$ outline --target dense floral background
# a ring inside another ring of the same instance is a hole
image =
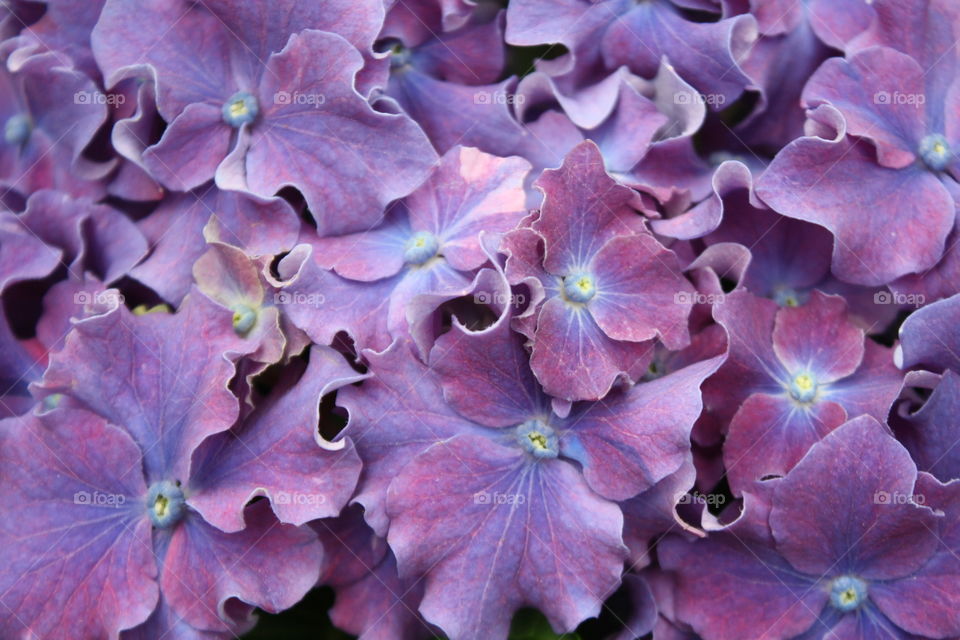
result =
[[[960,639],[960,159],[960,2],[954,0],[362,0],[0,0],[0,640],[428,639],[887,640]]]

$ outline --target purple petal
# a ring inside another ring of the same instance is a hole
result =
[[[392,518],[388,540],[397,555],[401,576],[428,573],[421,613],[453,637],[468,638],[505,637],[513,611],[527,604],[539,608],[556,628],[569,632],[583,619],[598,614],[603,599],[618,585],[625,552],[621,539],[622,516],[618,508],[590,491],[573,465],[559,460],[535,462],[520,450],[497,445],[485,437],[464,435],[436,444],[415,458],[390,485],[388,508]]]
[[[953,225],[954,205],[950,195],[937,178],[924,169],[914,166],[898,170],[877,166],[868,144],[841,138],[834,141],[808,137],[796,140],[781,151],[758,181],[757,193],[771,207],[784,215],[822,225],[834,233],[833,271],[839,278],[860,284],[873,285],[883,284],[897,277],[933,266],[941,258],[946,237]],[[871,224],[865,227],[858,214],[863,211],[871,211]]]
[[[293,606],[315,585],[321,569],[323,550],[314,532],[307,527],[297,527],[278,523],[266,502],[261,500],[245,509],[246,528],[236,533],[225,533],[207,523],[199,516],[189,515],[172,533],[163,563],[161,582],[164,595],[174,611],[193,627],[208,630],[230,630],[231,624],[220,616],[228,600],[235,598],[243,602],[274,613]]]
[[[3,595],[0,629],[5,637],[116,637],[121,629],[133,627],[147,619],[158,600],[157,571],[150,541],[150,526],[141,502],[146,492],[138,448],[126,433],[85,411],[56,410],[40,418],[32,416],[1,422],[2,479],[7,495],[0,518],[0,589]]]
[[[699,385],[721,365],[722,358],[714,358],[685,368],[660,378],[633,386],[625,392],[607,397],[601,402],[576,406],[561,427],[561,452],[581,463],[584,476],[591,488],[601,495],[613,500],[625,500],[649,488],[679,468],[688,454],[690,431],[702,408]]]
[[[903,577],[916,571],[929,559],[937,545],[935,516],[931,510],[917,505],[912,499],[917,472],[908,452],[890,436],[886,428],[869,416],[861,416],[836,429],[813,447],[807,455],[777,486],[776,500],[770,515],[770,523],[778,548],[794,567],[806,573],[822,575],[828,572],[850,572],[870,581]],[[842,484],[829,470],[844,469]]]
[[[78,401],[113,424],[124,425],[144,451],[144,467],[149,481],[188,479],[191,453],[208,435],[229,429],[238,415],[238,400],[226,387],[234,372],[234,366],[222,354],[238,347],[239,338],[234,334],[229,315],[201,294],[187,297],[178,314],[169,314],[161,312],[135,316],[123,306],[77,323],[63,350],[51,356],[50,364],[40,387],[45,394],[62,393]]]
[[[424,179],[437,158],[420,129],[406,116],[375,112],[353,89],[353,77],[363,63],[360,54],[343,39],[332,34],[308,30],[292,37],[284,49],[270,58],[260,88],[261,114],[270,127],[254,127],[245,160],[246,182],[251,191],[264,197],[271,196],[285,186],[293,185],[303,193],[309,207],[317,215],[320,233],[339,233],[367,229],[377,220],[388,202],[408,194]],[[329,61],[322,68],[305,62],[314,58]],[[313,102],[292,100],[293,94],[317,98]]]

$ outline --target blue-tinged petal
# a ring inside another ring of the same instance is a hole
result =
[[[426,619],[457,639],[505,638],[513,612],[525,605],[538,607],[558,631],[572,631],[582,620],[598,614],[604,598],[617,587],[626,551],[621,538],[622,516],[618,507],[591,492],[573,464],[558,460],[535,460],[519,448],[502,446],[485,437],[464,435],[438,442],[415,458],[390,485],[388,504],[391,522],[388,540],[397,557],[401,576],[426,574],[426,589],[420,609]]]
[[[263,197],[271,196],[285,186],[296,186],[303,194],[323,233],[341,233],[368,229],[378,220],[389,201],[408,195],[422,182],[437,159],[422,131],[405,115],[377,112],[353,89],[353,77],[362,65],[362,57],[347,41],[336,35],[308,29],[290,38],[284,50],[271,56],[258,93],[263,119],[271,125],[253,128],[244,162],[246,188]],[[307,64],[307,60],[325,60],[322,66]]]
[[[0,475],[7,494],[0,511],[0,632],[5,637],[41,637],[53,640],[76,638],[117,638],[121,629],[133,627],[146,620],[158,602],[157,569],[150,540],[150,525],[142,506],[146,492],[139,448],[124,431],[85,411],[56,410],[38,418],[32,416],[0,422]]]
[[[206,440],[195,455],[197,468],[190,483],[191,495],[187,502],[202,514],[206,521],[225,531],[237,531],[243,528],[243,507],[257,495],[267,496],[280,522],[300,525],[314,519],[336,516],[352,495],[360,470],[361,463],[350,440],[340,440],[335,444],[324,441],[318,432],[320,398],[330,389],[362,379],[349,365],[342,355],[330,348],[315,346],[310,350],[310,363],[302,378],[277,386],[239,426]]]
[[[702,408],[700,385],[722,363],[722,357],[716,357],[690,366],[648,382],[639,383],[623,391],[615,392],[600,402],[575,405],[569,417],[557,425],[563,454],[580,462],[587,482],[597,493],[613,500],[625,500],[649,488],[681,467],[689,449],[689,433]]]
[[[234,373],[234,366],[225,355],[228,351],[241,351],[241,340],[234,332],[230,317],[205,296],[194,294],[187,298],[177,314],[160,312],[134,316],[124,305],[76,323],[62,351],[51,356],[50,365],[38,390],[45,395],[59,393],[69,396],[112,423],[126,428],[144,452],[144,468],[149,482],[172,480],[188,481],[192,451],[208,436],[229,429],[238,415],[238,402],[227,386]]]

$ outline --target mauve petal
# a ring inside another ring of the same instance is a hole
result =
[[[888,429],[869,416],[860,416],[836,429],[815,445],[798,465],[777,485],[775,502],[770,514],[770,525],[780,551],[798,570],[815,575],[855,574],[867,580],[880,580],[904,577],[916,571],[930,558],[937,546],[937,519],[931,510],[912,501],[917,472],[908,452],[888,433]],[[830,473],[830,469],[841,469],[841,475]]]
[[[422,598],[424,586],[422,580],[403,580],[398,576],[396,560],[389,550],[387,556],[360,579],[337,589],[335,602],[329,613],[331,621],[340,629],[357,635],[364,640],[418,640],[433,635],[432,628],[423,621],[418,612],[418,607]]]
[[[494,325],[483,331],[471,332],[455,321],[449,331],[437,339],[430,353],[429,365],[438,374],[446,402],[465,418],[489,427],[504,427],[515,426],[541,415],[549,415],[548,404],[529,367],[529,358],[523,347],[522,337],[510,329],[509,314],[504,314]]]
[[[318,344],[331,344],[338,331],[346,331],[359,348],[385,349],[391,342],[388,326],[388,311],[392,294],[400,277],[388,278],[371,283],[360,283],[348,280],[320,267],[312,256],[314,249],[308,245],[299,245],[278,265],[284,279],[281,289],[274,296],[274,302],[292,322]]]
[[[112,282],[127,274],[147,253],[146,241],[133,222],[120,211],[108,205],[96,204],[86,198],[74,198],[63,192],[48,190],[34,192],[28,200],[25,211],[19,216],[20,221],[29,232],[51,246],[63,249],[63,262],[68,263],[71,278],[80,279],[84,271],[92,271],[106,282]]]
[[[186,191],[196,188],[212,179],[218,166],[228,153],[233,130],[224,122],[220,107],[211,104],[195,103],[186,107],[167,127],[158,143],[146,149],[142,155],[144,166],[157,181],[172,190]]]
[[[161,571],[161,584],[164,595],[174,612],[195,628],[216,631],[230,630],[233,623],[220,617],[228,600],[234,598],[272,613],[278,612],[294,605],[315,585],[322,566],[323,550],[315,533],[309,528],[278,523],[266,501],[250,504],[245,511],[246,528],[236,533],[225,533],[207,523],[198,514],[189,514],[172,533]]]
[[[557,296],[546,301],[540,309],[530,364],[538,380],[548,394],[570,401],[599,399],[606,395],[618,377],[636,378],[647,366],[653,355],[653,344],[649,342],[629,342],[613,340],[606,335],[586,309],[576,309]]]
[[[122,79],[131,75],[143,76],[149,74],[148,66],[158,75],[157,102],[159,111],[167,122],[172,122],[189,104],[205,102],[219,107],[238,89],[232,70],[231,54],[250,55],[240,42],[225,29],[223,23],[203,5],[195,6],[182,0],[107,0],[91,38],[93,53],[103,73],[106,87],[113,87]]]
[[[955,49],[958,33],[957,25],[960,20],[960,6],[950,0],[904,0],[900,2],[881,2],[873,4],[875,19],[871,21],[868,29],[846,45],[847,54],[877,45],[892,47],[912,57],[924,71],[927,88],[927,108],[937,108],[944,103],[944,95],[952,79],[956,77],[958,62]]]
[[[872,4],[859,0],[812,0],[809,4],[809,14],[808,19],[814,31],[820,39],[828,45],[836,49],[843,50],[848,42],[861,33],[870,25],[874,15]]]
[[[83,638],[118,638],[119,631],[145,621],[157,603],[156,566],[150,541],[150,527],[142,501],[147,490],[143,478],[140,451],[130,437],[120,429],[87,412],[60,409],[40,417],[30,416],[0,422],[2,462],[0,475],[7,492],[0,515],[0,590],[4,612],[0,617],[0,629],[4,637]]]
[[[392,519],[388,540],[398,559],[401,576],[427,573],[425,596],[419,608],[425,618],[458,639],[505,638],[513,611],[525,605],[536,606],[546,615],[554,628],[570,631],[585,618],[598,614],[604,598],[617,587],[626,550],[621,539],[622,517],[619,508],[591,492],[574,466],[561,460],[534,461],[519,449],[503,447],[482,436],[464,435],[433,445],[408,464],[389,486],[388,509]]]
[[[313,242],[317,263],[325,269],[332,270],[342,277],[357,281],[371,282],[395,276],[405,267],[404,254],[406,244],[414,234],[404,216],[404,206],[394,206],[385,214],[383,224],[373,229],[345,235],[318,238]]]
[[[479,242],[480,230],[491,234],[504,233],[514,228],[526,213],[524,181],[531,168],[528,162],[520,158],[500,158],[470,147],[455,147],[444,155],[433,175],[419,188],[405,199],[411,226],[414,231],[428,231],[436,235],[441,242],[441,253],[454,268],[463,271],[475,270],[488,260]]]
[[[737,291],[726,296],[721,303],[713,306],[713,317],[726,330],[729,341],[727,360],[714,376],[705,384],[704,396],[712,411],[728,421],[733,416],[747,397],[756,392],[779,393],[783,391],[782,384],[778,381],[787,379],[783,366],[777,358],[772,347],[772,335],[778,308],[774,301],[756,297],[745,291]]]
[[[687,324],[695,293],[693,286],[681,273],[679,261],[674,253],[664,247],[650,234],[641,234],[613,238],[601,248],[592,261],[591,270],[596,279],[598,290],[597,296],[588,305],[589,312],[607,336],[615,340],[638,342],[659,337],[669,349],[678,350],[688,345],[690,340]]]
[[[773,334],[773,348],[779,360],[791,375],[797,375],[802,372],[809,372],[815,377],[817,384],[833,382],[850,375],[859,367],[864,355],[864,332],[849,321],[845,300],[839,296],[829,296],[814,290],[807,303],[797,307],[784,307],[777,312]]]
[[[233,37],[239,39],[260,64],[265,64],[271,53],[281,50],[287,43],[290,36],[306,29],[317,29],[338,34],[363,53],[370,48],[383,22],[384,14],[382,3],[377,0],[328,0],[322,3],[306,3],[295,0],[273,0],[269,5],[253,0],[204,0],[204,5],[221,20]]]
[[[911,58],[893,49],[882,47],[863,51],[850,59],[832,58],[824,62],[810,79],[804,90],[803,102],[812,108],[826,101],[840,111],[846,122],[848,134],[869,139],[876,145],[878,162],[884,167],[903,168],[916,160],[920,141],[928,132],[924,109],[923,69]]]
[[[880,285],[903,275],[931,267],[939,260],[944,250],[944,242],[954,222],[955,210],[952,198],[937,178],[925,169],[913,166],[898,170],[885,168],[876,164],[873,151],[867,143],[841,138],[834,140],[805,137],[794,141],[780,152],[757,182],[757,194],[772,208],[785,215],[825,226],[835,235],[833,270],[838,277],[857,284]],[[859,214],[863,211],[871,211],[871,224],[864,227]]]
[[[774,551],[731,533],[719,533],[693,543],[671,535],[659,543],[658,550],[661,566],[676,575],[676,614],[680,620],[690,625],[706,640],[740,640],[753,637],[791,638],[805,631],[815,624],[828,599],[828,594],[816,586],[813,578],[799,574]]]
[[[733,493],[740,494],[744,489],[751,490],[754,484],[769,476],[783,476],[799,462],[811,447],[828,433],[846,421],[848,413],[836,402],[818,401],[807,407],[799,406],[789,397],[759,393],[751,396],[745,401],[730,423],[723,449],[723,456],[729,482]]]
[[[916,574],[903,579],[879,584],[872,586],[870,595],[882,612],[904,630],[926,637],[954,637],[960,634],[960,618],[957,613],[960,602],[960,592],[956,589],[960,575],[960,562],[955,551],[960,541],[960,483],[956,482],[944,485],[928,475],[920,474],[916,488],[917,494],[925,496],[925,504],[945,511],[946,517],[941,522],[939,533],[940,541],[937,551],[928,563]]]
[[[903,380],[903,373],[896,368],[893,361],[893,350],[878,344],[870,340],[866,340],[863,360],[854,374],[830,385],[824,392],[824,399],[836,402],[844,407],[850,417],[867,414],[882,422],[886,421],[892,405],[899,394]]]
[[[656,1],[635,5],[622,16],[614,21],[604,35],[602,45],[604,60],[609,69],[627,65],[633,72],[645,77],[653,77],[663,57],[667,56],[677,72],[701,93],[705,94],[712,109],[719,110],[726,104],[735,101],[750,82],[737,62],[757,38],[757,22],[752,16],[739,16],[717,22],[693,22],[688,20],[669,2]]]
[[[910,452],[919,469],[930,473],[944,482],[960,478],[960,399],[960,375],[948,369],[922,407],[916,412],[905,417],[907,427],[899,432],[898,436]]]
[[[620,501],[630,498],[649,488],[679,468],[688,454],[690,431],[702,408],[700,384],[721,365],[722,356],[695,364],[652,381],[637,384],[624,391],[607,396],[603,402],[575,405],[569,417],[558,424],[562,454],[581,463],[586,481],[593,490],[608,499]]]
[[[194,456],[198,467],[190,481],[191,494],[187,502],[202,514],[207,522],[225,531],[238,531],[244,527],[243,507],[256,496],[267,496],[280,522],[299,525],[315,519],[336,516],[351,496],[360,472],[361,463],[350,440],[328,443],[318,434],[320,398],[331,389],[360,380],[364,376],[355,372],[340,353],[328,347],[313,346],[308,367],[298,382],[278,386],[238,427],[205,441]]]
[[[337,404],[347,410],[350,417],[344,434],[352,439],[365,466],[354,501],[364,505],[366,520],[379,535],[385,535],[388,522],[385,510],[386,490],[392,480],[415,456],[434,443],[465,433],[490,433],[487,429],[465,419],[446,403],[437,376],[414,356],[408,343],[397,341],[381,354],[368,351],[363,354],[373,375],[361,387],[347,386],[338,391]]]
[[[955,330],[960,316],[960,294],[919,308],[905,320],[900,329],[900,345],[897,365],[902,368],[914,367],[919,365],[937,371],[949,368],[960,373],[960,341]]]
[[[159,312],[136,316],[121,305],[106,313],[77,322],[62,351],[52,354],[49,367],[39,388],[45,395],[60,393],[75,399],[112,423],[124,426],[143,449],[145,473],[149,482],[188,479],[191,453],[208,435],[229,429],[238,415],[238,401],[226,386],[234,374],[234,366],[223,354],[240,346],[227,315],[213,302],[198,293],[187,298],[177,314]]]
[[[289,184],[302,192],[317,220],[320,233],[341,233],[366,229],[379,219],[386,204],[413,191],[423,180],[437,159],[426,138],[414,122],[404,115],[376,112],[353,88],[353,77],[362,65],[361,55],[341,37],[329,33],[307,30],[292,37],[282,51],[271,56],[259,90],[264,126],[254,126],[245,161],[247,186],[253,192],[266,198]],[[291,99],[294,94],[317,98],[313,103]],[[315,58],[327,61],[322,67],[304,63]]]
[[[531,226],[545,238],[546,254],[543,263],[548,272],[562,276],[587,266],[603,245],[612,238],[638,230],[642,225],[639,217],[630,205],[634,197],[632,190],[616,183],[605,171],[602,157],[596,144],[586,140],[568,153],[560,169],[544,171],[535,184],[545,194],[539,217]]]

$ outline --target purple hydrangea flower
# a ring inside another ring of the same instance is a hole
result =
[[[773,301],[756,297],[746,291],[737,291],[714,307],[714,316],[729,335],[728,359],[704,388],[708,406],[729,428],[723,454],[731,486],[736,493],[767,476],[784,474],[800,461],[813,444],[850,418],[865,414],[884,421],[900,389],[902,377],[893,364],[891,350],[866,339],[863,331],[850,321],[843,299],[814,291],[804,306],[779,308]]]
[[[832,268],[839,278],[860,284],[877,285],[933,267],[944,253],[946,237],[954,225],[956,184],[954,151],[960,143],[944,104],[957,76],[954,26],[960,22],[956,6],[948,2],[917,0],[907,3],[877,2],[878,17],[869,30],[853,41],[850,58],[830,58],[818,69],[805,88],[803,98],[820,130],[783,148],[757,186],[759,196],[778,212],[827,227],[836,238]],[[860,211],[871,210],[871,225],[860,224]],[[912,24],[911,38],[905,38],[899,25]]]
[[[375,111],[355,89],[355,76],[364,63],[361,53],[369,50],[383,9],[378,2],[324,4],[324,8],[288,1],[265,12],[258,2],[217,2],[193,5],[182,1],[166,3],[108,1],[93,36],[93,48],[110,87],[129,75],[143,76],[146,68],[156,76],[158,112],[169,124],[159,143],[144,151],[143,162],[162,183],[179,190],[190,190],[215,177],[220,187],[247,190],[266,199],[288,184],[301,190],[323,231],[351,231],[365,228],[379,218],[386,203],[415,189],[435,160],[431,147],[413,122],[404,116]]]
[[[960,564],[953,550],[959,542],[957,483],[945,486],[918,471],[906,450],[891,437],[887,429],[867,415],[842,425],[817,444],[785,478],[774,481],[758,497],[748,494],[743,515],[732,525],[693,543],[672,536],[658,545],[662,567],[676,574],[676,611],[679,619],[691,625],[705,640],[721,640],[747,637],[858,638],[952,637],[960,633],[960,620],[956,615],[960,592],[956,587]]]
[[[396,342],[384,353],[365,352],[372,376],[359,387],[341,387],[337,402],[350,412],[346,433],[353,438],[367,466],[355,500],[364,506],[366,519],[377,532],[388,531],[388,541],[397,558],[401,579],[425,575],[426,587],[420,611],[426,619],[456,638],[504,637],[512,612],[525,604],[539,607],[557,629],[571,629],[582,619],[596,613],[604,597],[616,587],[626,552],[621,535],[623,516],[615,501],[638,495],[681,467],[689,455],[689,430],[700,411],[699,384],[718,366],[720,358],[700,362],[658,379],[612,394],[602,403],[580,403],[556,413],[534,379],[518,335],[509,329],[509,313],[487,330],[471,334],[458,324],[437,340],[430,353],[428,368],[411,354],[408,345]],[[482,557],[488,569],[478,573],[473,567]],[[467,612],[456,603],[472,602]]]
[[[199,293],[193,293],[174,316],[160,311],[135,316],[121,306],[77,323],[62,351],[53,356],[39,391],[65,407],[4,423],[2,476],[12,495],[3,518],[3,568],[0,585],[5,612],[0,618],[4,636],[28,633],[45,637],[118,637],[119,631],[139,626],[132,637],[236,632],[247,626],[252,606],[274,611],[291,606],[315,583],[321,567],[322,548],[311,530],[294,526],[315,518],[336,514],[351,492],[361,464],[347,441],[341,441],[321,457],[316,432],[318,401],[329,378],[342,379],[350,369],[338,354],[314,351],[310,368],[295,390],[263,405],[238,427],[238,400],[226,387],[235,370],[223,353],[243,348],[227,316]],[[311,500],[283,500],[284,492],[297,492]],[[267,495],[271,500],[246,505],[256,495]]]
[[[520,158],[498,158],[471,148],[456,147],[446,154],[433,174],[419,189],[390,209],[382,226],[361,233],[316,239],[312,246],[300,245],[279,265],[284,284],[279,299],[289,317],[318,343],[328,344],[339,330],[347,331],[360,348],[386,349],[394,337],[406,336],[408,329],[410,303],[417,295],[435,294],[450,300],[472,292],[474,273],[489,260],[480,238],[481,231],[494,237],[513,228],[525,213],[523,182],[530,165]]]
[[[618,184],[606,173],[596,144],[587,140],[569,153],[560,169],[545,171],[536,183],[545,195],[542,209],[505,237],[502,250],[509,256],[505,270],[511,284],[525,283],[537,292],[533,299],[543,304],[531,305],[517,326],[532,342],[531,367],[548,393],[567,400],[601,399],[620,375],[635,381],[648,366],[653,338],[660,337],[669,348],[678,349],[689,343],[687,320],[694,297],[694,287],[681,275],[677,258],[645,230],[643,220],[631,206],[635,192]]]

